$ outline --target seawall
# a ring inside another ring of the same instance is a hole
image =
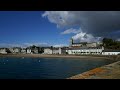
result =
[[[111,64],[107,65],[97,68],[91,70],[83,73],[81,74],[76,75],[68,78],[66,79],[120,79],[120,61],[116,61],[118,62],[115,62]]]

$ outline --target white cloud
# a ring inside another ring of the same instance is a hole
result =
[[[71,28],[71,29],[66,30],[60,34],[68,34],[72,33],[77,34],[72,37],[74,40],[74,41],[79,42],[96,42],[100,40],[102,38],[100,37],[95,37],[91,34],[88,34],[84,32],[82,32],[81,28],[77,29],[75,29]]]
[[[6,48],[15,47],[24,47],[22,48],[27,47],[34,45],[39,46],[50,46],[46,43],[29,43],[17,44],[14,43],[10,44],[4,43],[0,43],[0,47],[8,47]]]
[[[62,34],[68,34],[72,33],[76,34],[80,32],[81,30],[82,29],[76,30],[78,29],[69,28],[71,29],[68,29],[61,33]]]
[[[22,45],[18,44],[10,44],[4,43],[0,43],[0,47],[5,47],[3,48],[8,47],[8,48],[11,47],[22,47]]]
[[[49,44],[45,43],[24,43],[23,45],[27,47],[28,46],[36,45],[37,46],[47,46]]]
[[[97,42],[102,38],[100,37],[95,37],[91,34],[88,34],[86,33],[81,32],[77,34],[72,37],[74,40],[81,42]]]
[[[63,44],[56,44],[58,45],[53,45],[53,47],[62,47],[67,46],[69,45]]]

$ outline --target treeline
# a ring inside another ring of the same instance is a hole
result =
[[[117,41],[110,38],[103,38],[102,43],[103,41],[103,46],[107,49],[117,49],[115,50],[119,49],[120,51],[120,41]]]

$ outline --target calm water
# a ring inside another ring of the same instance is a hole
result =
[[[94,68],[97,67],[107,64],[111,63],[114,61],[104,60],[91,60],[77,59],[73,59],[51,58],[52,59],[44,58],[7,58],[3,57],[5,58],[0,58],[0,79],[62,79],[67,78],[74,75],[81,73]]]

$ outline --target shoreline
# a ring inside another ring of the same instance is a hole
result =
[[[65,79],[107,79],[111,78],[109,79],[119,78],[120,80],[120,69],[119,71],[120,65],[120,55],[114,56],[116,57],[112,56],[106,56],[98,55],[100,56],[96,55],[88,55],[84,56],[82,55],[80,56],[76,55],[78,56],[74,55],[52,55],[36,54],[0,54],[0,57],[26,57],[31,58],[29,57],[34,58],[61,58],[68,59],[69,61],[69,57],[71,59],[77,59],[77,60],[81,59],[88,60],[88,59],[93,60],[104,60],[102,59],[107,60],[115,60],[115,62],[108,65],[105,65],[91,70],[83,72],[83,73],[72,76],[68,78]]]
[[[120,69],[119,71],[120,67],[120,61],[116,61],[118,62],[115,62],[111,64],[105,65],[91,70],[84,72],[80,74],[75,75],[65,79],[120,79]]]
[[[107,56],[97,55],[85,55],[87,56],[83,55],[52,55],[38,54],[0,54],[0,57],[26,57],[39,58],[75,58],[75,59],[79,58],[77,59],[81,58],[88,59],[88,58],[97,59],[111,59],[111,58]],[[119,56],[118,57],[119,59]]]

